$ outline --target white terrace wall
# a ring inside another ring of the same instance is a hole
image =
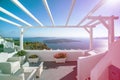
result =
[[[78,57],[86,55],[85,54],[85,50],[26,50],[28,54],[28,56],[32,54],[37,54],[40,58],[41,61],[54,61],[54,57],[52,56],[56,53],[61,52],[66,52],[67,54],[67,61],[77,61]]]
[[[0,54],[0,62],[6,62],[8,58],[12,57],[16,52],[8,53],[3,52],[1,53]]]

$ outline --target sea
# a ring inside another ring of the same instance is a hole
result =
[[[90,45],[89,41],[90,42],[89,38],[66,38],[52,37],[25,37],[24,40],[24,42],[42,42],[46,44],[50,49],[56,50],[60,49],[61,50],[73,50],[71,49],[76,50],[80,49],[85,50],[89,49],[89,43]],[[107,50],[108,42],[107,38],[94,38],[93,41],[93,48],[97,50],[101,49],[106,50]],[[19,38],[14,38],[17,39]]]

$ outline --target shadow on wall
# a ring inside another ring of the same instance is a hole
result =
[[[120,69],[120,61],[119,63],[120,59],[120,40],[118,40],[112,44],[109,51],[108,52],[99,62],[94,68],[92,71],[91,75],[91,79],[94,80],[110,80],[108,78],[109,76],[108,71],[108,67],[111,65],[113,65]]]

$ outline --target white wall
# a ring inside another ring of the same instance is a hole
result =
[[[91,74],[91,80],[109,80],[108,77],[108,66],[113,65],[119,68],[120,68],[120,40],[118,40],[112,44],[109,51],[108,52],[101,60],[95,67],[92,71]]]
[[[40,58],[41,61],[54,61],[53,55],[56,53],[61,52],[66,52],[67,54],[67,61],[77,61],[78,57],[83,56],[84,56],[85,52],[85,50],[26,50],[28,54],[29,55],[33,54],[37,54]]]
[[[0,62],[6,62],[8,58],[12,57],[16,52],[8,53],[3,52],[1,53],[0,54]]]
[[[4,40],[5,39],[0,38],[0,44],[3,44]]]
[[[4,48],[14,48],[14,43],[12,42],[8,42],[4,43]]]
[[[8,57],[8,53],[0,53],[0,62],[3,62],[7,61]]]
[[[90,80],[88,79],[90,76],[91,71],[94,67],[105,54],[101,53],[103,54],[93,54],[92,56],[92,54],[88,56],[84,57],[80,57],[79,56],[78,61],[77,64],[78,62],[77,67],[77,76],[78,80]],[[91,52],[89,53],[95,53],[93,52],[89,51]]]

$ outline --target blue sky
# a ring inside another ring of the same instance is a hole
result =
[[[87,32],[83,29],[79,28],[29,28],[31,29],[27,29],[24,34],[25,37],[87,37],[89,36]],[[48,4],[50,9],[56,26],[64,26],[66,22],[70,7],[72,0],[47,0]],[[42,0],[18,0],[21,4],[29,10],[43,25],[47,26],[51,26],[52,24],[49,17]],[[78,24],[81,20],[100,0],[76,0],[75,6],[74,8],[68,25],[74,25],[74,26]],[[14,14],[22,19],[26,21],[34,26],[38,26],[40,25],[31,18],[24,12],[18,7],[10,0],[0,0],[0,6],[5,9]],[[104,4],[102,7],[93,14],[94,15],[99,16],[97,15],[109,16],[113,15],[120,16],[120,11],[119,13],[120,7],[119,9],[120,1],[118,0],[113,0],[115,1],[110,3],[111,0],[109,0],[109,2]],[[7,37],[18,37],[20,33],[20,29],[15,26],[10,24],[3,21],[0,21],[0,35]],[[107,36],[107,31],[101,24],[94,29],[94,37],[100,37]],[[0,16],[8,19],[16,23],[20,24],[24,26],[26,26],[25,24],[7,15],[2,12],[0,12]],[[116,20],[115,23],[115,35],[118,36],[120,35],[120,20]]]

